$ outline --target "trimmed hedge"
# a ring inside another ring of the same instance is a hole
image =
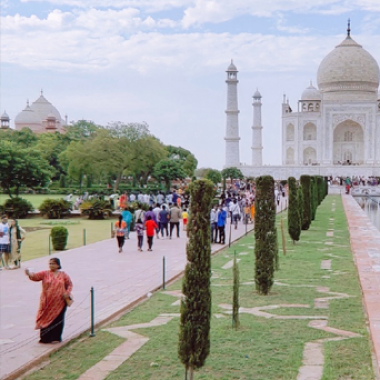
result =
[[[59,226],[51,228],[51,237],[54,251],[55,250],[64,250],[67,244],[68,235],[68,231],[65,227]]]
[[[51,199],[45,199],[41,204],[39,207],[39,210],[42,216],[46,216],[49,219],[60,219],[67,215],[69,215],[72,209],[72,204],[69,202],[63,199],[57,199],[59,200]]]
[[[29,212],[33,212],[34,208],[30,202],[24,199],[17,197],[15,198],[11,198],[6,200],[4,204],[0,207],[0,212],[8,215],[8,217],[12,218],[21,219],[27,217]]]

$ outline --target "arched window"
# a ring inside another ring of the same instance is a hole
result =
[[[311,165],[316,163],[316,151],[314,148],[308,147],[303,152],[303,161],[305,165]]]
[[[289,147],[286,152],[286,164],[290,165],[294,164],[294,149],[290,147]]]
[[[313,105],[314,104],[310,103],[308,105],[308,111],[313,111]]]
[[[317,138],[317,132],[315,124],[309,122],[309,123],[306,124],[303,129],[303,140],[305,141],[312,140],[316,140]]]
[[[286,140],[289,141],[294,141],[294,125],[290,123],[290,124],[287,125],[286,132]]]

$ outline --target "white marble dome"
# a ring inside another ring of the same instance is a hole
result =
[[[35,113],[28,104],[27,104],[26,108],[17,115],[15,119],[15,124],[23,124],[27,125],[32,124],[41,124],[41,119],[38,114]]]
[[[322,100],[321,99],[321,95],[320,91],[316,88],[310,83],[310,86],[306,88],[303,92],[301,96],[301,100],[306,101]]]
[[[343,91],[366,91],[377,92],[380,77],[378,64],[372,56],[349,36],[341,43],[323,59],[319,67],[317,77],[319,89],[324,92]]]
[[[57,120],[62,121],[61,116],[58,110],[41,94],[39,98],[34,102],[32,103],[31,108],[34,111],[39,115],[41,120],[45,120],[49,114],[53,115],[56,119]]]

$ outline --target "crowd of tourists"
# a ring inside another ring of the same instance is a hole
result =
[[[139,201],[138,203],[138,209],[132,214],[128,207],[127,200],[121,196],[121,209],[118,221],[115,223],[113,232],[118,244],[119,252],[122,252],[125,240],[129,239],[132,224],[137,236],[137,250],[143,251],[144,236],[145,234],[147,239],[148,251],[152,251],[154,237],[164,239],[172,239],[174,232],[178,239],[180,236],[180,224],[182,220],[183,229],[186,230],[188,215],[187,207],[185,207],[186,203],[177,202],[176,192],[174,190],[172,198],[175,202],[165,203],[155,203],[149,206],[147,211]]]

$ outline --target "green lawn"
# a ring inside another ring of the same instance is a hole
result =
[[[28,232],[26,238],[23,242],[21,251],[22,257],[22,261],[25,261],[49,255],[49,237],[51,228],[55,226],[61,225],[67,228],[69,233],[68,242],[66,249],[71,249],[83,246],[83,238],[84,230],[86,230],[86,244],[94,243],[98,241],[110,238],[111,232],[111,223],[115,223],[115,219],[103,220],[89,220],[84,218],[76,217],[75,218],[56,220],[50,220],[42,218],[37,218],[23,219],[19,221],[20,226],[27,229],[36,229]]]
[[[206,380],[228,380],[232,379],[249,380],[295,380],[302,362],[303,350],[306,342],[336,335],[308,327],[308,320],[276,320],[245,314],[240,315],[241,326],[237,331],[231,328],[231,317],[218,305],[232,303],[232,269],[225,270],[221,267],[232,259],[235,251],[240,259],[240,306],[246,308],[293,303],[309,305],[309,308],[281,308],[269,312],[278,315],[311,315],[328,317],[328,326],[358,333],[363,337],[324,343],[325,366],[322,380],[374,380],[371,359],[371,347],[363,312],[360,288],[350,248],[346,220],[339,196],[328,196],[318,209],[316,219],[309,230],[302,232],[301,241],[294,245],[287,239],[287,256],[282,256],[280,232],[279,236],[280,256],[280,269],[276,274],[276,279],[287,286],[274,285],[269,296],[257,295],[253,283],[254,279],[254,258],[253,249],[254,241],[253,234],[248,235],[212,258],[212,294],[211,351],[204,367],[197,371],[195,378]],[[131,380],[168,380],[184,378],[184,370],[177,356],[179,318],[175,318],[166,325],[153,328],[133,330],[151,339],[128,360],[105,379],[110,380],[126,379]],[[119,338],[115,336],[97,334],[96,338],[88,338],[74,345],[75,351],[69,347],[51,356],[51,364],[25,378],[29,380],[49,380],[54,372],[54,379],[74,379],[92,365],[89,360],[92,356],[97,359],[102,356],[86,348],[89,341],[95,341],[100,351],[104,348],[103,357],[109,353],[108,345],[115,345]],[[123,316],[110,326],[120,326],[150,321],[161,313],[179,313],[179,306],[171,306],[176,298],[158,291],[147,301]],[[329,296],[316,291],[316,286],[329,287],[330,291],[348,293],[350,298],[329,301],[329,309],[314,309],[314,299]],[[320,270],[322,259],[332,259],[332,271]],[[170,286],[170,290],[181,289],[181,279]],[[325,237],[328,228],[334,228],[334,237]],[[332,202],[336,202],[336,212],[331,211]],[[325,241],[332,241],[334,245],[326,245]],[[225,316],[218,319],[215,314]],[[328,222],[333,217],[333,223]]]
[[[110,238],[111,230],[111,223],[114,223],[116,219],[104,220],[88,220],[87,218],[75,217],[59,220],[50,220],[40,217],[33,217],[25,219],[19,219],[20,226],[28,230],[26,238],[22,244],[22,261],[25,261],[49,255],[49,237],[51,228],[60,225],[65,226],[69,232],[68,243],[66,249],[76,248],[82,246],[84,242],[83,236],[85,229],[86,239],[86,244],[94,243],[98,241]],[[67,195],[60,195],[26,194],[22,194],[21,197],[31,202],[34,208],[38,208],[43,201],[48,198],[53,199],[60,199]],[[3,204],[9,197],[5,194],[0,194],[0,204]]]

